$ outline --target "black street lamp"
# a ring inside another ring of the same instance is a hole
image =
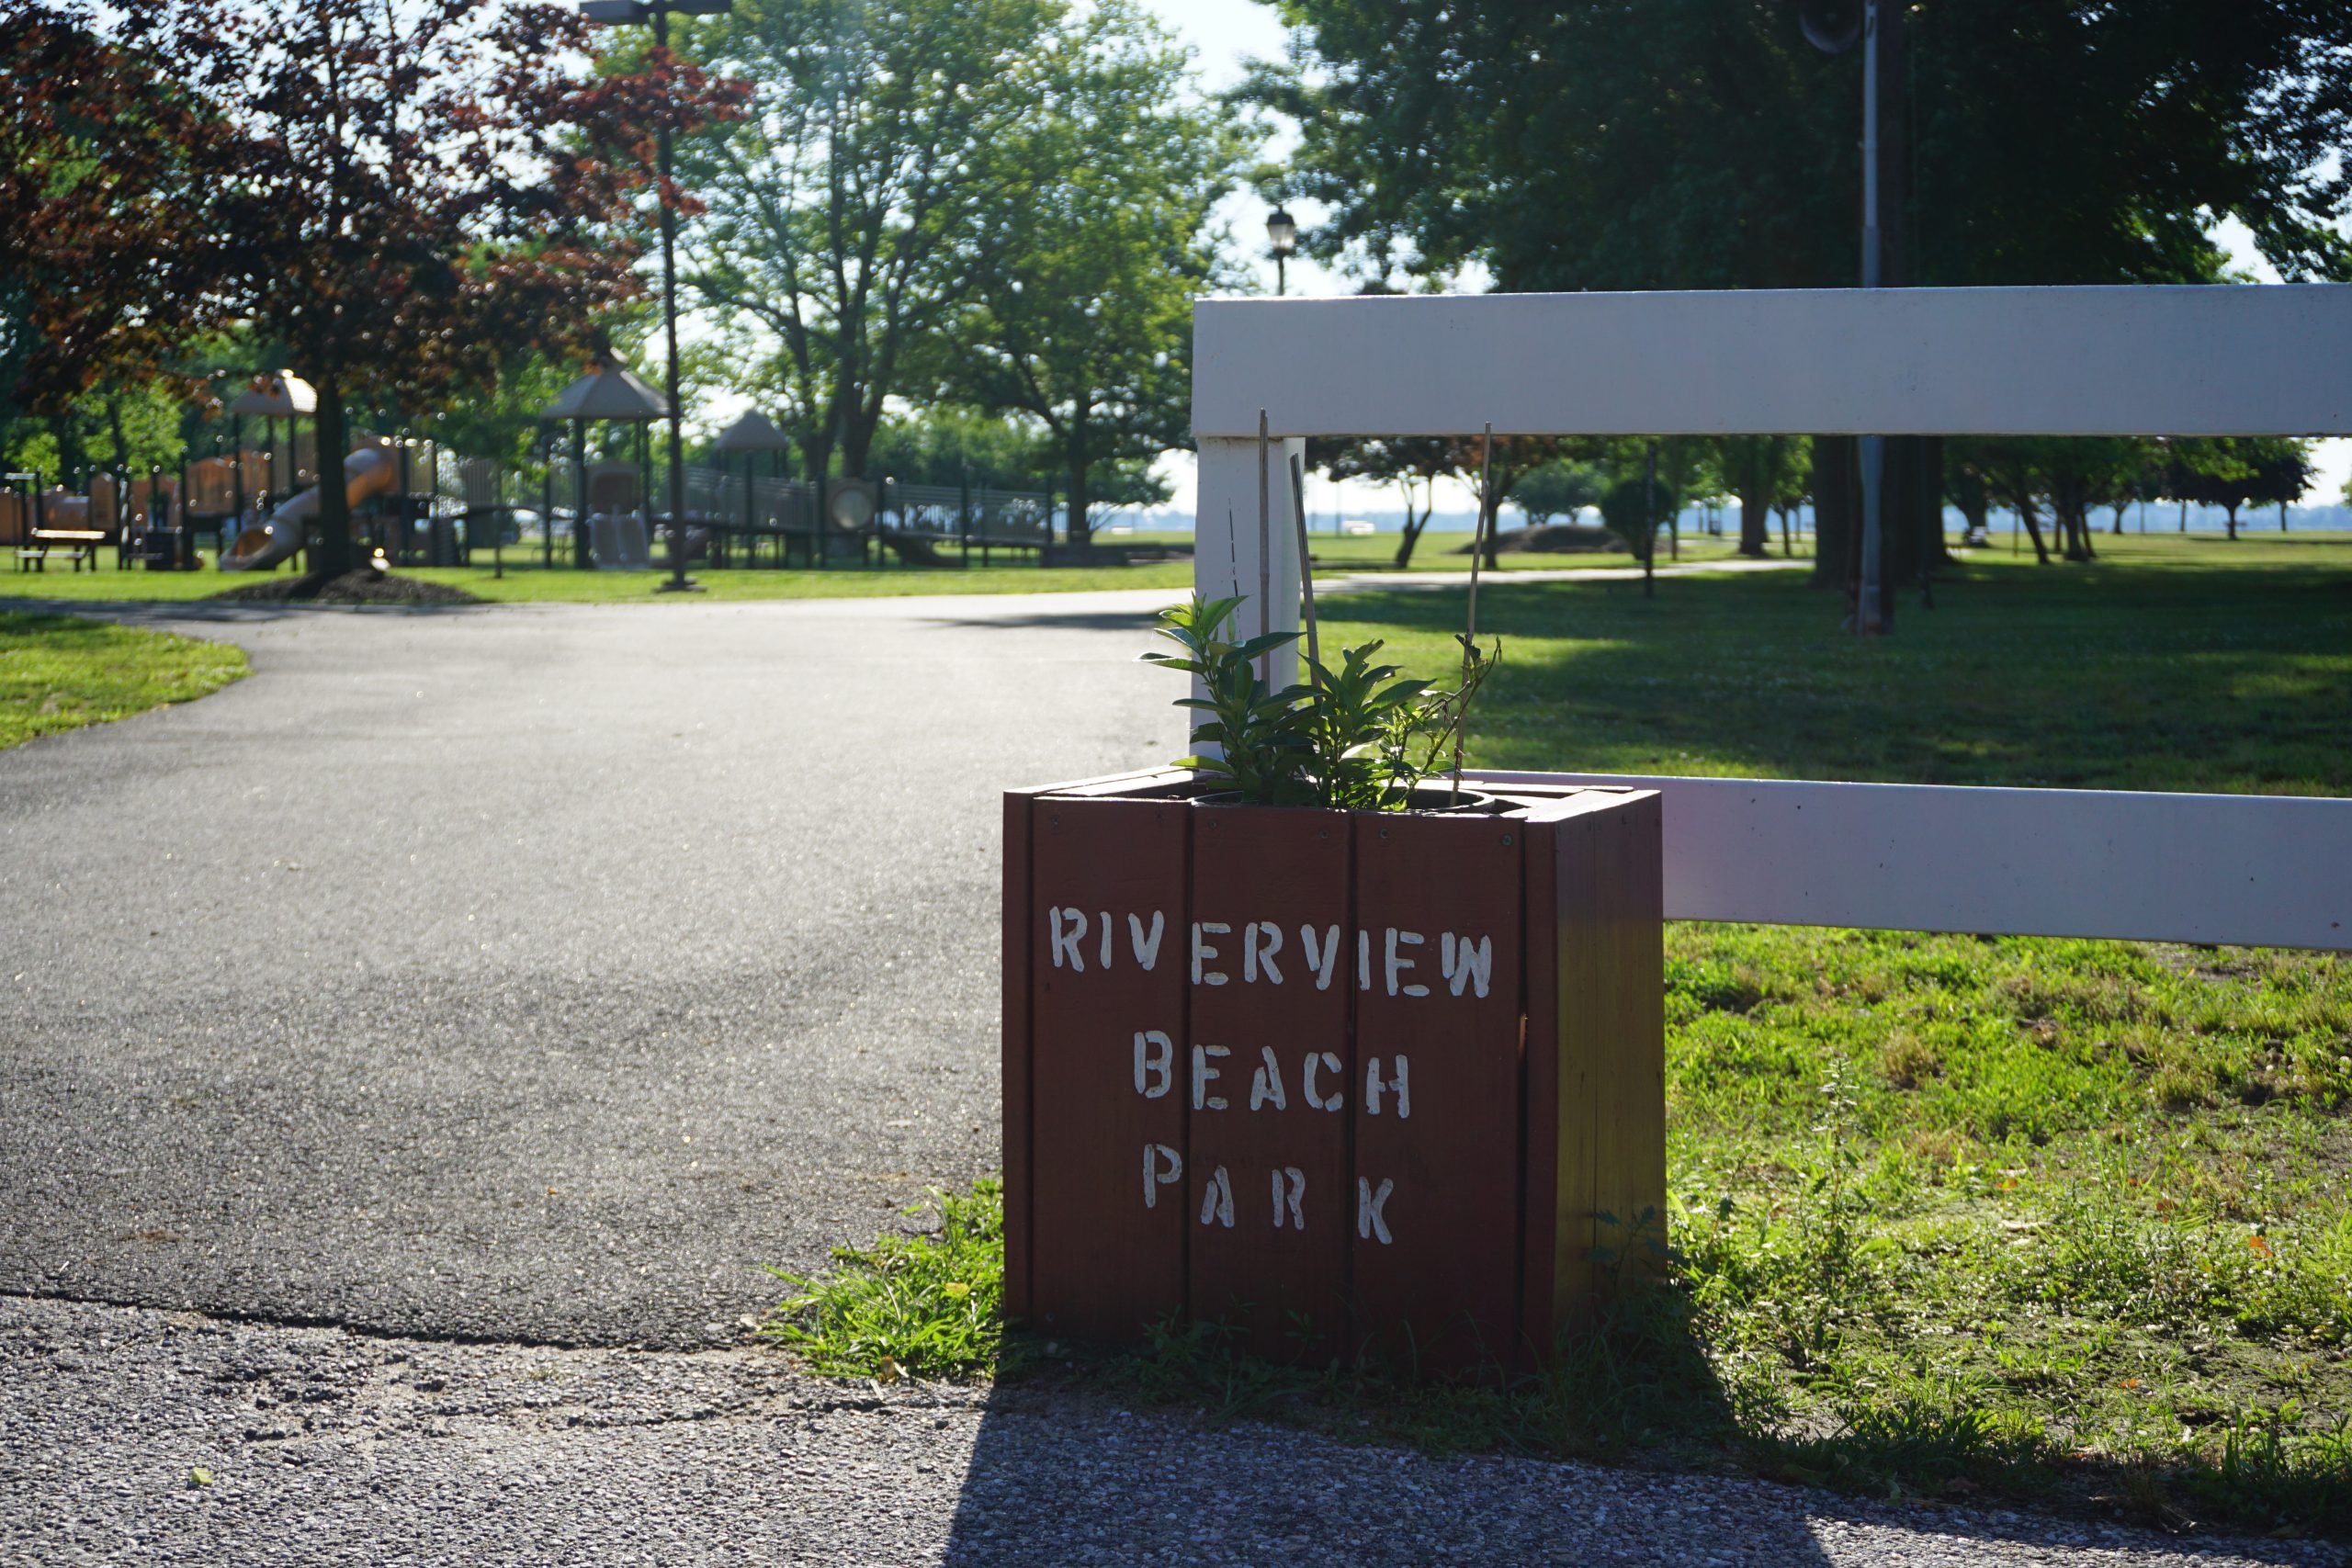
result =
[[[659,209],[663,275],[663,310],[666,336],[665,392],[668,400],[670,551],[672,573],[662,591],[688,591],[697,587],[686,576],[685,519],[679,356],[675,303],[674,216],[667,196],[672,185],[672,135],[666,122],[658,130]],[[726,14],[731,0],[581,0],[580,12],[586,20],[600,25],[651,23],[656,47],[667,52],[669,39],[668,20],[671,15],[702,16]]]
[[[1278,296],[1286,292],[1285,262],[1296,250],[1297,230],[1295,220],[1284,209],[1277,207],[1267,219],[1267,230],[1271,244],[1271,252],[1277,265]]]

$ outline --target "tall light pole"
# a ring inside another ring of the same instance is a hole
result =
[[[1285,265],[1287,258],[1296,250],[1297,230],[1295,221],[1286,210],[1278,207],[1268,216],[1267,226],[1271,253],[1277,265],[1277,296],[1286,293]]]
[[[1843,53],[1860,41],[1863,49],[1862,204],[1861,284],[1866,290],[1882,288],[1883,254],[1880,205],[1879,133],[1882,35],[1879,0],[1800,0],[1800,22],[1810,43],[1826,53]],[[1885,446],[1883,434],[1858,436],[1862,511],[1854,630],[1860,636],[1876,636],[1888,629],[1884,593],[1883,505]]]
[[[662,260],[662,294],[666,344],[664,392],[668,401],[668,489],[671,575],[661,591],[691,591],[697,587],[686,575],[685,520],[679,353],[675,300],[674,215],[668,197],[673,182],[672,132],[665,122],[657,130],[658,206]],[[651,23],[656,49],[668,52],[670,15],[705,16],[727,13],[731,0],[581,0],[580,12],[586,20],[600,25]]]

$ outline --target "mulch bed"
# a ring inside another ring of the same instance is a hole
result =
[[[333,604],[463,605],[489,603],[475,594],[447,584],[357,570],[332,579],[314,576],[273,576],[209,595],[210,600],[236,602],[294,602]]]

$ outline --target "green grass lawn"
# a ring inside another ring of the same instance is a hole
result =
[[[695,567],[692,574],[709,601],[876,597],[962,593],[1061,592],[1122,588],[1181,588],[1193,583],[1193,567],[1186,561],[1079,568],[1042,568],[1003,556],[985,567],[975,558],[970,567],[912,568],[892,563],[867,568],[850,563],[822,570]],[[469,568],[403,568],[402,575],[454,585],[492,602],[639,603],[653,600],[667,570],[592,571],[541,567],[534,551],[519,548],[507,552],[506,570],[499,577],[489,563]],[[201,598],[257,579],[212,571],[159,572],[113,567],[110,555],[96,570],[0,571],[0,603],[9,599],[182,601]],[[1393,570],[1396,538],[1314,536],[1310,546],[1319,571],[1329,575],[1375,573]],[[1414,571],[1467,570],[1466,536],[1428,535],[1410,563]],[[1629,555],[1504,555],[1505,571],[1631,565]],[[1723,558],[1732,553],[1731,540],[1686,539],[1680,559],[1686,564]],[[1112,537],[1109,542],[1191,544],[1190,534],[1138,534]]]
[[[1042,569],[1035,565],[1001,564],[967,569],[847,565],[824,570],[695,568],[691,575],[705,590],[684,602],[831,598],[974,593],[1060,592],[1111,588],[1182,587],[1193,581],[1188,562],[1115,567]],[[669,575],[663,570],[599,571],[545,567],[513,551],[503,579],[486,563],[475,568],[405,568],[401,575],[453,585],[492,602],[667,603],[655,590]],[[10,598],[182,601],[197,599],[260,580],[253,575],[212,571],[150,572],[136,569],[119,570],[108,564],[95,571],[0,572],[0,604]]]
[[[1674,1289],[1571,1351],[1554,1378],[1509,1389],[1406,1389],[1351,1375],[1283,1372],[1227,1359],[1199,1331],[1093,1372],[1147,1393],[1429,1442],[1747,1469],[1888,1495],[2052,1501],[2159,1523],[2352,1533],[2352,966],[2333,956],[2126,943],[1679,924],[1668,931],[1668,1078]],[[1472,760],[1489,766],[2191,790],[2352,794],[2352,540],[2192,541],[2101,537],[2101,564],[2042,569],[1988,554],[1942,583],[1932,613],[1905,599],[1896,637],[1868,646],[1837,635],[1838,600],[1790,574],[1674,580],[1646,601],[1635,583],[1499,585],[1480,596],[1481,626],[1504,637],[1504,663],[1473,724]],[[933,1325],[900,1363],[938,1365],[944,1342],[985,1366],[997,1353],[958,1295],[946,1330],[877,1280],[919,1281],[921,1270],[850,1264],[839,1299],[820,1292],[791,1319],[838,1368],[892,1353],[891,1324]],[[1351,595],[1327,606],[1327,641],[1382,637],[1422,673],[1443,674],[1464,600],[1451,591]],[[989,1266],[967,1209],[949,1237],[965,1281]]]
[[[245,655],[233,647],[151,631],[102,625],[68,616],[0,612],[0,750],[41,735],[119,718],[156,706],[204,696],[246,673]]]

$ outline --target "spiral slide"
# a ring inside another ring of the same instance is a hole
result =
[[[317,513],[321,499],[319,487],[313,486],[288,499],[258,525],[243,530],[231,547],[221,551],[218,569],[225,571],[271,569],[294,555],[304,545],[307,525]],[[398,460],[388,446],[370,446],[350,453],[343,468],[348,504],[356,507],[364,500],[391,491],[398,484]]]

